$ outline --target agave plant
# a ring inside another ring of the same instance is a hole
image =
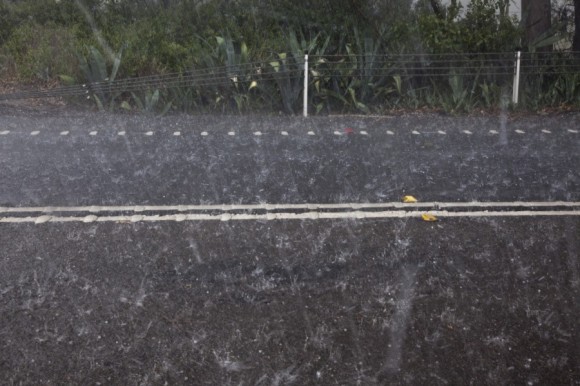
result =
[[[107,70],[107,63],[103,55],[97,48],[90,46],[88,49],[88,57],[78,55],[79,63],[81,71],[86,81],[92,97],[100,111],[104,110],[107,103],[109,104],[109,109],[113,109],[116,98],[122,94],[122,91],[113,89],[113,85],[119,69],[124,48],[124,45],[113,59],[113,62],[110,74]]]

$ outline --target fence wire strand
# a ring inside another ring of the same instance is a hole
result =
[[[459,54],[455,53],[430,54],[338,55],[310,55],[311,84],[324,79],[357,79],[369,81],[375,79],[379,82],[385,82],[386,78],[398,76],[405,80],[420,79],[436,79],[456,76],[471,77],[495,77],[500,78],[514,75],[515,53],[497,52],[493,53]],[[121,94],[155,89],[166,90],[177,88],[189,88],[202,90],[204,88],[243,88],[247,91],[253,82],[260,84],[272,81],[275,88],[277,81],[294,81],[303,77],[304,59],[289,56],[285,59],[277,59],[195,69],[188,71],[121,79],[113,81],[101,81],[65,86],[47,90],[37,90],[0,94],[0,100],[47,98],[89,97],[102,95],[117,96]],[[523,53],[520,62],[521,76],[556,76],[580,73],[580,53],[569,52],[564,54],[544,53]],[[557,58],[560,63],[548,63],[552,58]]]

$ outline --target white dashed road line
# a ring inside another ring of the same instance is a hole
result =
[[[8,130],[3,130],[5,131],[1,131],[0,134],[1,135],[6,135],[10,133],[10,131]]]
[[[578,134],[580,131],[575,129],[567,129],[567,132],[571,134]],[[461,133],[468,135],[473,135],[474,132],[467,130],[461,130]],[[343,132],[336,130],[332,133],[336,136],[344,136]],[[500,134],[497,130],[488,130],[488,134],[495,135]],[[259,130],[252,133],[255,136],[262,136],[265,134]],[[519,129],[515,129],[514,132],[518,134],[526,134],[526,131]],[[70,134],[70,131],[62,131],[58,133],[61,136],[66,136]],[[153,131],[148,131],[143,133],[146,136],[152,136],[156,133]],[[436,133],[440,135],[445,135],[448,133],[444,130],[437,130]],[[226,135],[233,137],[238,134],[234,131],[229,131]],[[36,136],[40,134],[40,131],[36,130],[29,133],[32,136]],[[391,130],[386,130],[386,134],[390,136],[394,136],[395,132]],[[552,134],[552,131],[546,129],[542,129],[541,132],[545,134]],[[362,130],[358,134],[365,136],[369,135],[368,131]],[[171,133],[174,136],[180,136],[182,135],[181,131],[176,131]],[[289,131],[280,131],[281,136],[289,136]],[[421,132],[417,130],[413,130],[410,132],[414,135],[421,135]],[[116,133],[119,136],[125,136],[127,131],[120,131]],[[0,135],[6,135],[10,133],[10,130],[0,131]],[[95,137],[98,133],[97,131],[90,131],[88,134]],[[209,134],[206,130],[199,133],[202,136],[208,136]],[[308,131],[306,135],[313,136],[317,134],[313,131]],[[352,130],[346,133],[349,134],[354,132]]]

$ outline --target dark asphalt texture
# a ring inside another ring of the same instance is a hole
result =
[[[293,220],[260,221],[187,221],[181,222],[0,224],[0,378],[4,384],[139,385],[464,385],[580,385],[580,216],[446,219],[431,224],[417,219]],[[0,206],[23,206],[342,203],[391,202],[411,193],[422,201],[580,201],[580,130],[580,114],[514,117],[448,117],[429,113],[389,117],[264,117],[173,116],[163,118],[71,112],[23,113],[0,109]]]
[[[296,203],[374,202],[399,201],[402,194],[413,194],[423,201],[527,201],[580,200],[580,134],[568,133],[567,128],[580,129],[580,115],[570,114],[557,118],[515,120],[502,127],[501,118],[453,118],[434,115],[378,118],[335,117],[325,118],[192,117],[182,116],[162,119],[99,115],[78,118],[8,117],[0,120],[0,130],[13,130],[0,138],[0,178],[2,182],[0,205],[7,206],[167,204]],[[58,134],[63,131],[71,131],[66,137]],[[552,134],[541,133],[544,128],[550,129]],[[88,134],[92,130],[99,131],[95,137]],[[264,134],[258,137],[252,133],[259,130]],[[31,131],[41,131],[37,136],[30,136]],[[471,130],[473,135],[464,134],[462,130]],[[288,136],[280,135],[281,130],[288,131]],[[445,130],[446,135],[437,134],[437,130]],[[314,131],[316,136],[308,136],[307,131]],[[205,138],[199,134],[203,131],[209,132]],[[234,137],[228,135],[229,130],[237,133]],[[177,130],[182,134],[178,137],[172,135]],[[336,137],[334,130],[345,134]],[[489,130],[496,130],[499,134],[489,134]],[[361,130],[367,131],[369,135],[360,135]],[[126,136],[116,135],[125,130]],[[416,129],[421,135],[411,134]]]

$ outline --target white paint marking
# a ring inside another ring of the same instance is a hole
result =
[[[281,135],[286,136],[288,136],[289,135],[287,131],[281,131]]]
[[[316,134],[312,131],[308,131],[308,133],[307,134],[311,136],[314,136]]]
[[[258,131],[254,132],[254,135],[257,136],[261,136],[262,134],[262,132]]]
[[[227,133],[229,134],[227,135],[231,136],[235,136],[236,133],[232,131],[231,131]]]
[[[85,223],[91,223],[96,221],[98,217],[94,215],[88,215],[84,217],[82,221]]]
[[[466,130],[461,131],[465,134],[470,135],[474,134],[471,132],[472,131]]]
[[[34,223],[37,224],[42,224],[47,222],[51,220],[52,218],[52,216],[44,215],[42,216],[40,216],[34,219]]]
[[[500,133],[496,130],[489,130],[489,133],[495,135]]]
[[[208,136],[208,132],[204,131],[199,134],[202,136]]]
[[[551,131],[546,129],[542,129],[542,131],[541,129],[542,133],[549,134],[553,133]]]
[[[366,131],[360,131],[360,134],[366,136],[368,135],[368,132]]]
[[[33,131],[29,134],[32,136],[35,136],[39,134],[41,132],[39,131]]]
[[[338,131],[334,131],[334,133],[333,134],[337,136],[341,136],[343,134]]]
[[[117,133],[119,134],[117,135],[121,136],[125,136],[126,132],[125,131],[121,131]]]
[[[172,134],[175,136],[180,136],[181,134],[181,132],[180,131],[176,131]]]
[[[522,201],[506,202],[428,202],[408,203],[396,202],[374,203],[345,203],[323,204],[310,203],[300,204],[224,204],[202,205],[188,205],[144,206],[135,205],[121,206],[80,206],[60,207],[56,206],[38,207],[0,207],[0,213],[45,213],[53,214],[57,212],[86,212],[91,213],[114,212],[135,212],[139,213],[149,211],[161,212],[166,211],[174,211],[178,212],[216,210],[225,212],[237,210],[262,210],[266,211],[281,210],[312,210],[310,211],[333,209],[390,209],[413,208],[447,209],[454,208],[495,208],[506,207],[529,208],[580,208],[580,202],[555,201],[547,202],[526,202]]]
[[[519,134],[525,134],[525,131],[518,129],[516,129],[515,132]]]
[[[395,132],[388,130],[385,132],[389,135],[394,135],[394,133]]]
[[[147,136],[152,136],[153,134],[153,132],[151,131],[149,131],[144,134]]]
[[[55,207],[51,206],[43,207],[0,207],[0,213],[25,213],[84,212],[97,213],[111,211],[119,212],[174,211],[217,210],[225,211],[238,210],[287,210],[306,209],[310,210],[327,209],[366,209],[389,208],[469,208],[512,207],[527,208],[540,207],[544,208],[555,207],[580,207],[580,202],[553,201],[549,202],[529,202],[516,201],[512,202],[429,202],[407,203],[397,202],[375,203],[347,203],[325,204],[308,203],[302,204],[224,204],[202,205],[178,205],[156,206],[141,206],[137,205],[125,206],[85,206]]]
[[[438,130],[438,134],[442,135],[446,135],[446,132],[441,130]]]
[[[579,131],[574,129],[568,129],[567,131],[571,133],[577,134],[578,132],[579,134]]]
[[[88,134],[92,136],[96,136],[97,135],[97,131],[92,131]]]
[[[172,221],[230,221],[253,220],[307,220],[330,219],[373,219],[396,218],[413,218],[420,219],[423,214],[428,213],[440,218],[472,218],[495,217],[531,217],[580,216],[580,210],[574,211],[468,211],[449,212],[445,210],[421,211],[390,210],[390,211],[367,212],[359,211],[329,212],[317,212],[313,211],[300,213],[284,212],[261,214],[239,214],[227,213],[214,215],[206,214],[149,215],[87,217],[89,216],[77,216],[61,217],[44,215],[37,217],[8,217],[0,218],[0,223],[30,223],[41,224],[49,222],[57,223],[70,222],[119,222],[126,223]]]
[[[420,131],[414,130],[413,129],[412,134],[416,135],[420,135],[422,133],[418,132]]]
[[[10,132],[9,130],[5,130],[5,131],[0,132],[0,135],[6,135],[10,133]]]
[[[69,134],[69,131],[64,131],[60,132],[61,137],[62,136],[65,136]]]

